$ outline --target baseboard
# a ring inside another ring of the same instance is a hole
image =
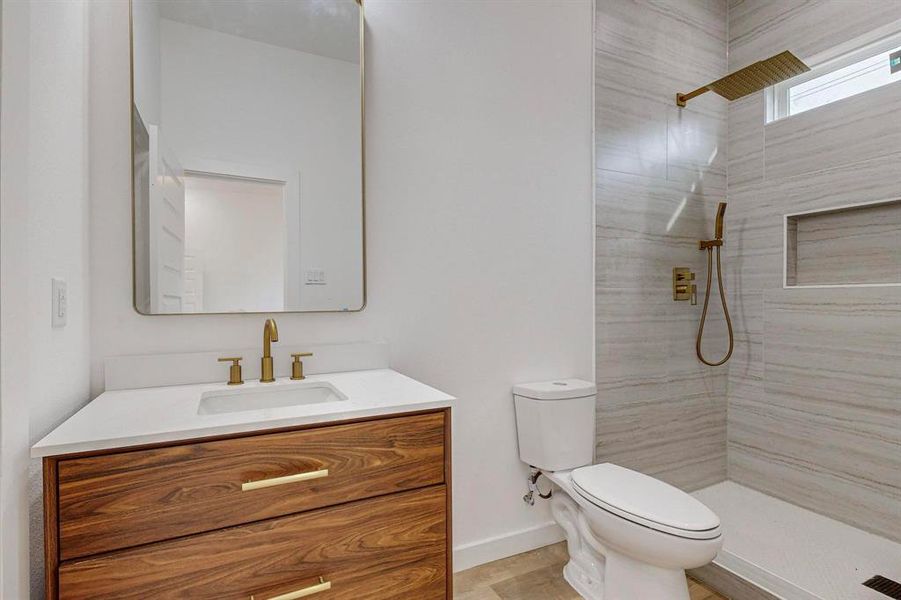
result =
[[[459,546],[454,549],[453,565],[455,573],[483,564],[525,552],[564,540],[562,529],[555,522],[548,522],[537,526],[503,535],[485,539]]]

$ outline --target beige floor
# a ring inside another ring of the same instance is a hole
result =
[[[561,571],[568,558],[565,543],[559,543],[476,567],[456,574],[454,578],[454,599],[459,600],[580,600],[580,596],[564,581]],[[690,600],[725,600],[725,598],[708,589],[696,581],[689,579]]]

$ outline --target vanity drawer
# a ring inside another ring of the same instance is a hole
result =
[[[65,560],[227,527],[380,495],[443,483],[445,479],[445,415],[444,411],[332,426],[64,460],[58,462],[59,558]]]
[[[445,502],[446,487],[441,485],[260,522],[62,564],[59,571],[59,596],[61,600],[167,598],[264,600],[320,584],[320,578],[331,587],[309,597],[333,600],[407,598],[422,600],[445,598],[447,574]]]

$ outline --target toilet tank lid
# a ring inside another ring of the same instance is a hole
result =
[[[555,400],[579,398],[596,395],[596,387],[594,383],[578,379],[560,379],[550,381],[513,385],[513,395],[542,400]]]

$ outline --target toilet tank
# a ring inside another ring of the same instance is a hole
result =
[[[596,387],[594,383],[576,379],[564,379],[552,381],[517,385],[513,387],[520,459],[524,462],[547,471],[557,471],[592,464],[595,444],[595,409]]]

